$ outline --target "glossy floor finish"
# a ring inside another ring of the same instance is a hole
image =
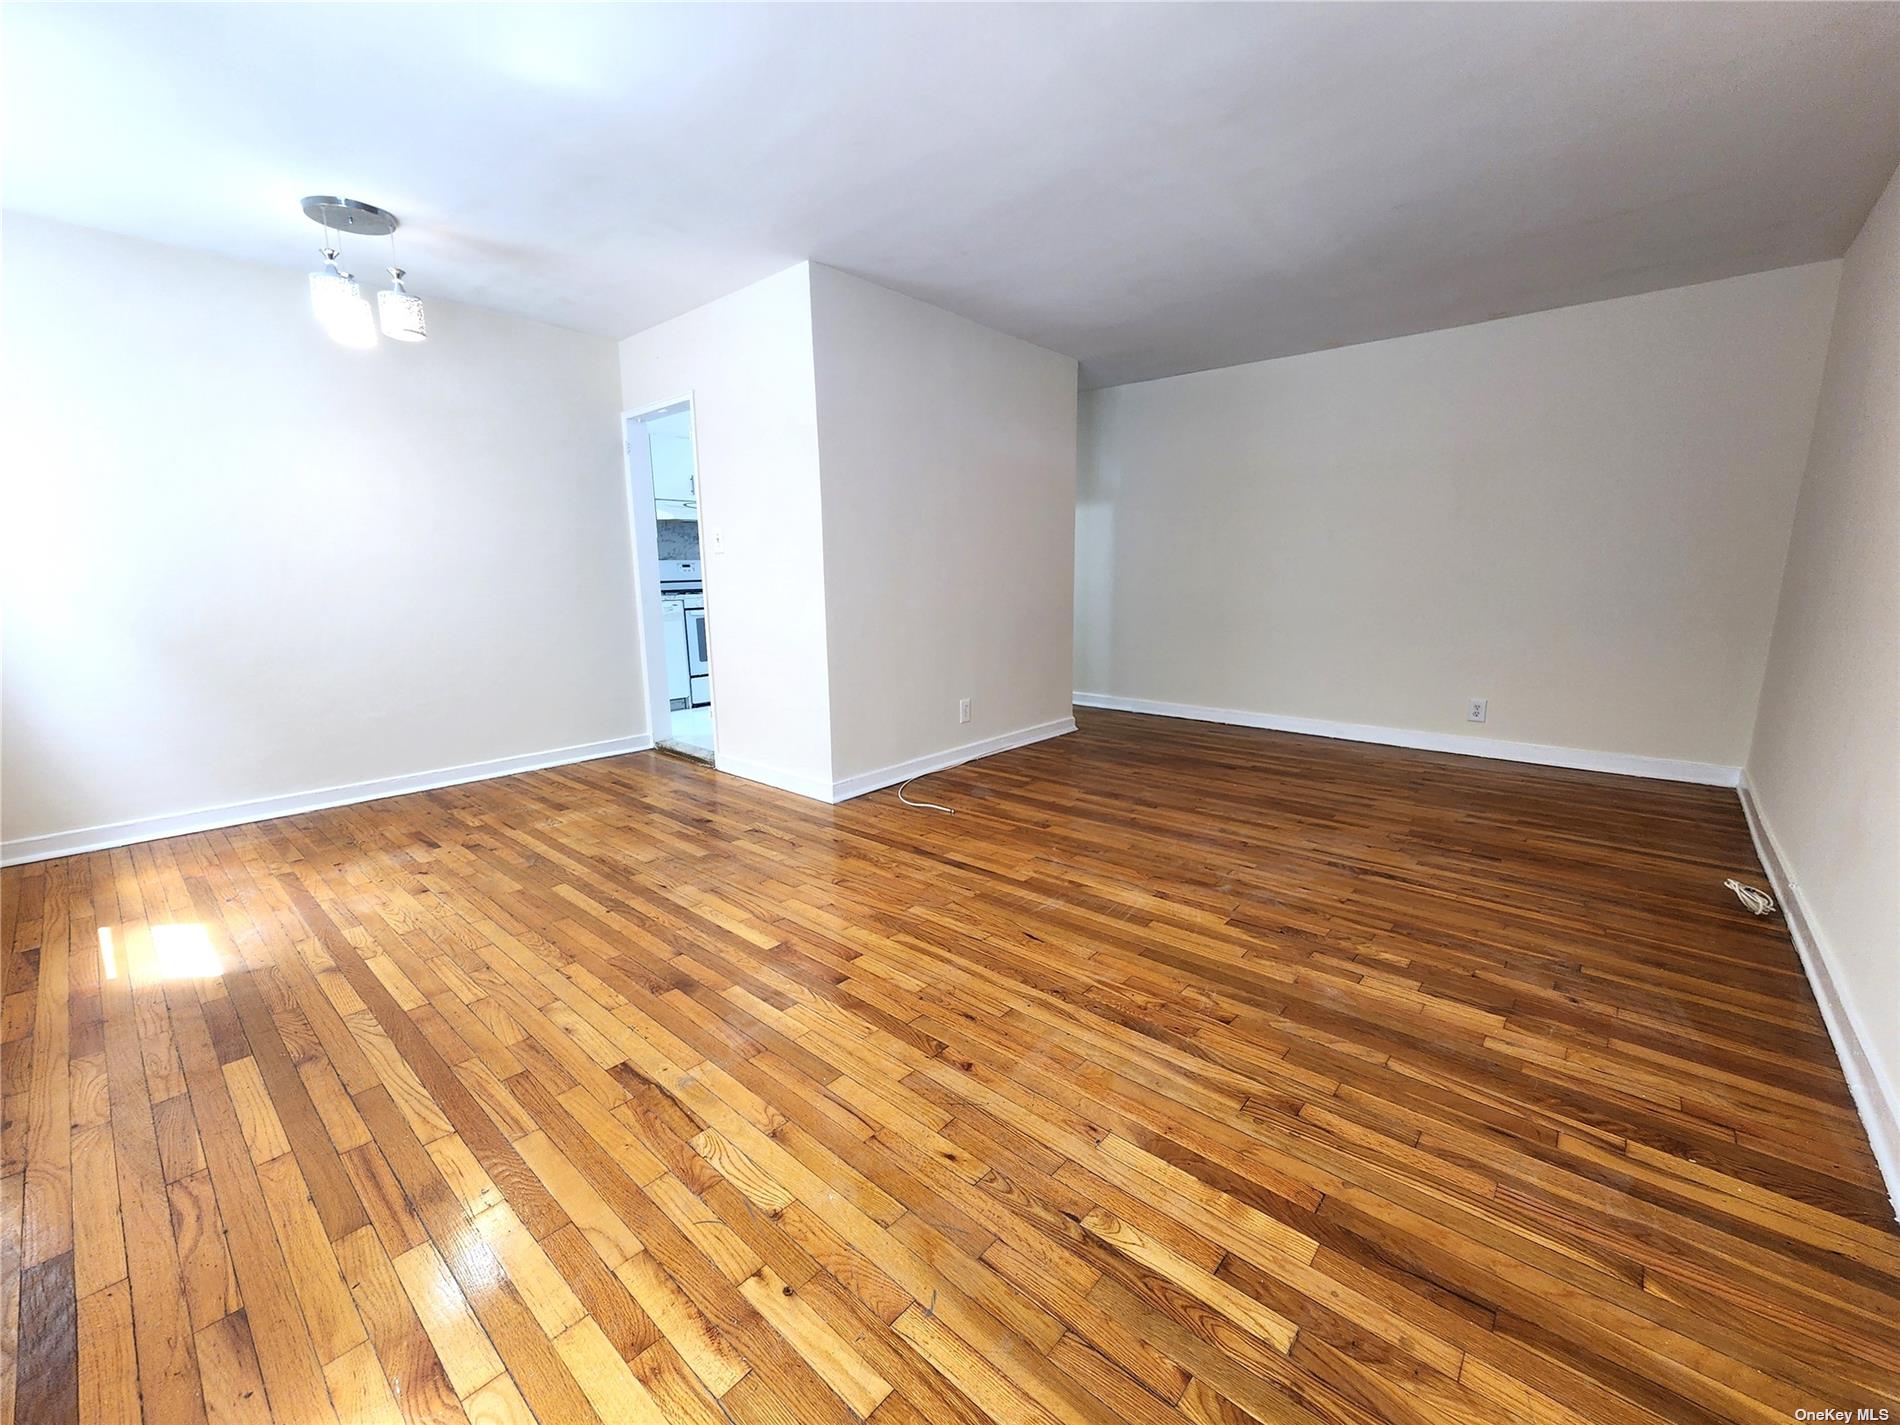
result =
[[[6,872],[4,1225],[4,1421],[700,1422],[1790,1421],[1800,1409],[1900,1406],[1900,1238],[1784,927],[1745,915],[1720,881],[1757,870],[1733,793],[1085,711],[1080,733],[931,777],[915,788],[957,815],[905,809],[887,791],[833,809],[646,753]]]

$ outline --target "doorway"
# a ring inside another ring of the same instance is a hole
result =
[[[701,760],[714,761],[716,746],[711,650],[700,535],[700,484],[691,398],[625,416],[630,498],[648,688],[649,717],[657,746]]]

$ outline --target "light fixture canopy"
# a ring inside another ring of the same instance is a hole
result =
[[[331,231],[366,236],[386,236],[394,233],[401,223],[394,214],[369,203],[347,198],[324,195],[304,197],[301,207],[306,216]]]

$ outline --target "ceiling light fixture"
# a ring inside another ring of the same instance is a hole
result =
[[[352,275],[338,267],[341,234],[390,237],[392,261],[394,253],[393,233],[400,224],[395,214],[359,200],[322,195],[303,198],[301,207],[305,215],[325,228],[326,236],[322,252],[326,268],[309,276],[313,311],[328,334],[341,345],[362,349],[376,346],[378,321]],[[418,343],[427,337],[422,301],[403,287],[404,270],[391,264],[392,289],[377,294],[381,331],[392,339]]]

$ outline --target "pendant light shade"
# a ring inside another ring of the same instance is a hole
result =
[[[377,345],[377,332],[375,320],[368,300],[357,293],[335,313],[335,320],[326,324],[330,337],[341,345],[356,349],[371,349]],[[352,279],[350,286],[354,289],[356,285]]]
[[[338,270],[336,248],[322,249],[325,260],[324,270],[310,274],[309,282],[313,311],[329,336],[341,345],[359,349],[373,347],[376,341],[376,329],[369,306],[353,276]]]
[[[378,311],[382,333],[392,339],[407,342],[420,342],[428,339],[422,300],[406,291],[403,283],[404,269],[391,266],[388,270],[392,279],[392,287],[377,294]]]
[[[311,273],[308,277],[313,310],[321,322],[328,324],[329,314],[345,302],[358,295],[356,284],[339,271],[337,264],[338,250],[333,248],[323,248],[321,253],[325,261],[323,270]]]

